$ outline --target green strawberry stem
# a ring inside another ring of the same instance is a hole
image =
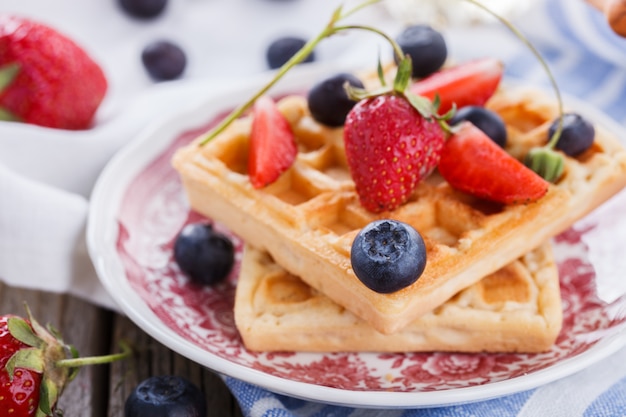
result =
[[[113,354],[99,356],[83,357],[57,360],[54,366],[60,367],[75,368],[90,365],[105,364],[128,358],[132,355],[133,351],[129,344],[126,341],[120,340],[119,344],[121,352]]]
[[[337,23],[361,9],[381,0],[367,0],[344,14],[341,5],[335,10],[329,22],[320,33],[309,41],[280,68],[269,82],[245,102],[235,109],[214,128],[207,135],[198,145],[203,146],[228,127],[232,122],[243,114],[258,98],[264,94],[273,86],[292,68],[304,60],[323,39],[344,30],[360,29],[375,33],[385,38],[389,42],[400,61],[393,87],[387,87],[382,78],[382,68],[379,61],[378,72],[383,86],[377,90],[369,93],[348,87],[348,94],[355,99],[359,99],[392,92],[403,95],[422,116],[429,118],[434,117],[446,132],[451,133],[452,129],[446,122],[455,112],[455,107],[444,115],[437,115],[438,102],[436,98],[432,104],[428,99],[413,94],[406,90],[410,77],[411,59],[404,55],[396,41],[384,32],[373,27],[362,25],[352,25],[338,26]],[[553,181],[561,175],[563,168],[563,156],[553,150],[562,132],[563,118],[563,106],[561,94],[555,79],[549,67],[539,52],[517,28],[507,20],[475,0],[465,0],[483,10],[496,18],[515,34],[518,39],[523,42],[536,57],[545,71],[556,94],[558,104],[559,118],[558,128],[545,146],[532,149],[527,156],[524,163],[548,181]]]
[[[525,44],[538,60],[547,75],[555,93],[557,101],[559,115],[557,128],[549,140],[547,144],[541,147],[536,147],[530,150],[524,161],[527,166],[548,181],[552,182],[556,180],[561,176],[564,166],[564,160],[562,155],[554,150],[555,147],[561,135],[563,127],[563,103],[560,90],[554,77],[549,67],[539,52],[518,29],[507,20],[492,11],[484,5],[474,0],[464,0],[475,5],[496,18],[510,30],[519,40]]]
[[[292,68],[304,60],[323,39],[344,30],[353,29],[357,28],[371,31],[380,34],[390,41],[394,47],[394,51],[402,57],[402,52],[399,46],[390,37],[379,30],[368,26],[336,26],[336,23],[346,18],[361,9],[375,3],[381,0],[368,0],[344,13],[341,5],[334,12],[329,22],[319,34],[310,40],[282,66],[278,70],[272,79],[249,99],[234,110],[214,128],[210,131],[207,135],[199,144],[200,147],[207,143],[229,126],[232,122],[243,114],[258,98],[264,94],[274,85]]]

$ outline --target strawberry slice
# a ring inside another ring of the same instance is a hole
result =
[[[482,131],[469,122],[463,122],[458,131],[447,140],[443,149],[438,167],[439,171],[446,181],[455,189],[485,199],[506,204],[517,204],[535,201],[545,195],[549,187],[549,183],[497,145]]]
[[[412,93],[427,97],[432,100],[439,95],[440,102],[439,113],[443,114],[449,111],[455,103],[457,108],[471,105],[483,106],[495,92],[503,75],[504,67],[501,61],[493,58],[483,58],[466,62],[453,67],[443,69],[423,79],[416,82],[409,88]]]
[[[284,115],[279,111],[274,101],[269,96],[262,96],[256,100],[253,109],[253,119],[250,138],[248,161],[248,173],[253,187],[262,188],[276,181],[293,163],[297,154],[297,147],[292,129]]]

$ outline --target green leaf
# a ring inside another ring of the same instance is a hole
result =
[[[48,378],[44,378],[41,385],[40,390],[40,398],[38,414],[39,417],[39,411],[43,412],[43,415],[48,416],[52,415],[52,408],[56,402],[59,395],[57,386]]]
[[[12,380],[14,374],[15,368],[19,368],[28,369],[38,373],[42,373],[44,369],[44,359],[43,350],[36,348],[24,348],[26,349],[21,349],[14,353],[7,362],[5,368],[11,380]]]
[[[20,119],[12,113],[4,109],[0,108],[0,121],[4,121],[15,122],[20,121]]]
[[[411,56],[407,55],[399,62],[393,88],[394,91],[400,93],[404,93],[411,79],[412,75],[412,62],[410,57]]]
[[[414,94],[408,91],[406,91],[404,95],[411,105],[425,118],[429,119],[434,116],[433,105],[429,99],[425,97]]]
[[[14,338],[30,346],[35,347],[41,347],[44,342],[40,337],[36,335],[30,325],[23,318],[17,317],[10,317],[7,324],[9,331]]]
[[[379,80],[382,86],[386,86],[386,82],[384,73],[384,69],[380,58],[380,51],[377,65],[377,72]]]
[[[10,63],[1,67],[0,68],[0,92],[2,92],[16,77],[19,72],[21,66],[17,63]]]
[[[392,88],[386,86],[378,87],[380,88],[371,91],[361,88],[353,86],[348,82],[344,83],[344,88],[348,96],[351,100],[358,101],[364,99],[378,96],[390,93]]]

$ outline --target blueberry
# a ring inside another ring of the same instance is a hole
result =
[[[186,379],[178,376],[168,375],[151,377],[139,383],[125,401],[124,417],[143,417],[147,416],[154,417],[205,417],[207,412],[206,399],[198,387]]]
[[[579,114],[571,113],[567,113],[563,115],[563,129],[560,137],[556,145],[556,149],[563,151],[567,156],[575,156],[579,155],[591,147],[594,141],[595,135],[595,129],[593,125]],[[557,129],[559,122],[557,118],[551,125],[548,132],[549,138],[551,138]]]
[[[459,109],[453,117],[449,120],[450,125],[454,125],[464,121],[469,121],[482,131],[501,147],[504,148],[507,141],[507,132],[505,123],[499,114],[489,109],[479,106],[467,106]]]
[[[225,279],[233,268],[234,262],[234,245],[228,237],[215,231],[211,224],[199,223],[192,223],[185,226],[177,236],[174,245],[174,258],[180,268],[192,281],[205,285],[210,285],[218,283]]]
[[[397,38],[396,41],[404,53],[410,55],[413,66],[413,78],[423,78],[439,70],[443,65],[447,58],[448,52],[446,43],[441,33],[426,25],[419,24],[410,26],[404,29]]]
[[[266,52],[267,63],[271,69],[275,69],[279,68],[284,64],[303,47],[307,43],[304,39],[297,37],[282,37],[273,41],[269,46]],[[315,58],[315,54],[312,52],[301,62],[312,62]]]
[[[422,274],[426,265],[426,250],[424,241],[420,234],[411,226],[400,221],[383,219],[374,221],[365,226],[357,235],[352,245],[351,254],[352,267],[357,277],[369,288],[379,293],[392,293],[413,284]]]
[[[142,51],[141,57],[144,67],[152,78],[157,81],[163,81],[172,80],[180,77],[185,69],[187,61],[185,53],[180,46],[172,42],[164,40],[159,40],[150,43]]]
[[[345,73],[341,73],[323,80],[313,86],[308,95],[308,107],[314,119],[323,124],[334,127],[342,126],[349,112],[356,103],[356,101],[349,99],[343,84],[347,82],[354,87],[364,88],[363,84],[358,78],[351,74]]]
[[[162,14],[167,4],[167,0],[118,0],[121,7],[126,13],[132,17],[142,19],[152,19]]]

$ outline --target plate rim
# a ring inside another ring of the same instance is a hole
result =
[[[238,96],[246,94],[245,98],[265,83],[274,73],[263,73],[231,88],[221,88],[206,97],[197,104],[183,108],[167,117],[148,126],[112,157],[100,174],[92,191],[86,229],[87,248],[100,281],[124,314],[144,331],[164,345],[191,360],[216,372],[255,385],[273,392],[322,403],[352,407],[407,409],[411,408],[445,406],[482,401],[517,393],[538,387],[573,374],[610,355],[626,345],[626,326],[598,342],[585,352],[559,362],[547,368],[514,378],[476,386],[436,391],[408,392],[360,391],[329,387],[272,375],[222,358],[183,338],[171,328],[167,327],[133,289],[125,278],[125,273],[114,248],[106,247],[118,236],[116,228],[105,229],[108,220],[114,220],[125,190],[129,182],[175,139],[169,132],[173,130],[179,133],[191,129],[210,119],[212,110],[216,115],[222,109],[233,107],[241,102]],[[270,94],[279,94],[301,89],[316,79],[333,71],[350,71],[354,69],[332,65],[307,64],[295,69],[270,90]],[[601,111],[573,97],[562,95],[567,107],[584,109],[585,113],[616,134],[622,141],[626,140],[626,129]],[[140,158],[135,157],[147,144],[150,149]],[[506,79],[507,83],[518,84],[516,80]],[[129,166],[134,169],[120,170]],[[119,298],[119,292],[126,295]]]

